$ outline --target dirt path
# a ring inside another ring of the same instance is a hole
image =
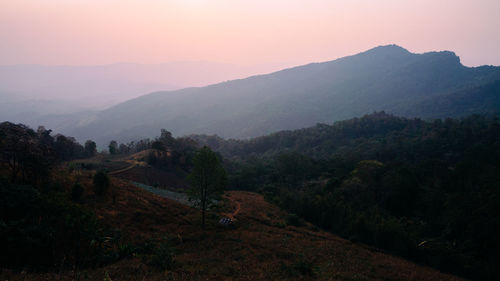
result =
[[[236,215],[240,212],[241,208],[241,203],[237,201],[234,201],[236,205],[236,209],[233,213],[228,215],[228,217],[229,217],[234,220]]]
[[[132,161],[128,160],[130,161],[126,161],[133,164],[132,165],[122,169],[114,171],[107,173],[110,175],[115,175],[129,170],[141,164],[139,163],[141,162],[136,161]]]
[[[223,215],[233,220],[235,220],[236,215],[237,216],[241,209],[241,201],[240,199],[236,199],[231,196],[225,195],[224,197],[230,201],[230,203],[234,203],[236,205],[236,209],[231,213],[224,213]]]

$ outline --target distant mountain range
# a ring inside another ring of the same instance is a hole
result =
[[[87,110],[100,110],[119,103],[154,91],[178,89],[195,86],[202,86],[261,73],[275,71],[283,68],[283,64],[254,65],[246,66],[222,63],[208,62],[188,62],[152,64],[120,63],[106,65],[86,66],[50,65],[0,65],[0,120],[24,121],[36,115],[36,118],[49,114],[65,114],[79,112]]]
[[[112,139],[125,141],[157,135],[161,127],[169,130],[175,135],[196,134],[216,134],[228,138],[245,138],[258,136],[281,130],[302,128],[319,123],[328,123],[382,110],[394,114],[409,117],[434,118],[457,117],[473,113],[487,113],[500,111],[500,66],[464,67],[458,56],[449,51],[415,54],[395,45],[375,47],[363,53],[327,62],[309,64],[272,73],[203,87],[153,93],[130,100],[94,114],[84,121],[65,129],[65,133],[76,136],[80,139],[92,138],[102,144]]]
[[[302,128],[321,123],[330,123],[382,110],[399,116],[429,118],[457,117],[474,113],[488,113],[500,111],[500,66],[464,67],[458,56],[449,51],[415,54],[393,44],[374,48],[362,53],[323,63],[313,63],[276,72],[207,86],[153,93],[129,100],[102,111],[65,115],[46,116],[37,120],[66,134],[75,136],[80,140],[93,139],[102,145],[113,139],[123,142],[158,135],[161,127],[171,131],[174,135],[201,134],[216,134],[228,138],[246,138],[258,136],[281,130]]]

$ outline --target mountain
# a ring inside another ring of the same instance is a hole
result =
[[[283,65],[257,65],[247,66],[208,62],[170,62],[172,63],[152,64],[120,63],[107,65],[85,66],[45,65],[0,65],[0,120],[8,120],[17,122],[30,123],[37,122],[39,117],[48,114],[65,114],[91,110],[99,110],[154,91],[163,90],[171,90],[195,86],[202,86],[273,70],[280,69]]]
[[[395,45],[377,47],[359,54],[323,63],[313,63],[268,74],[230,81],[204,87],[190,88],[175,91],[157,92],[127,101],[100,112],[92,116],[93,121],[81,126],[75,126],[65,132],[81,139],[92,138],[102,144],[113,138],[124,141],[157,134],[160,128],[166,128],[176,135],[196,133],[217,134],[224,137],[239,138],[248,138],[286,129],[295,129],[310,126],[319,122],[326,123],[383,110],[400,116],[429,118],[454,117],[472,113],[483,113],[497,111],[500,107],[498,95],[500,84],[500,66],[464,67],[458,56],[449,51],[415,54]]]

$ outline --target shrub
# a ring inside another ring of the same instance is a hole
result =
[[[286,221],[288,225],[295,226],[300,226],[302,225],[302,221],[301,220],[296,214],[288,214],[287,217]]]
[[[103,230],[99,225],[98,221],[94,214],[89,210],[70,202],[67,195],[53,192],[48,194],[40,193],[35,187],[15,185],[0,181],[0,247],[2,254],[0,258],[0,267],[15,268],[24,268],[44,270],[59,266],[77,263],[83,266],[91,265],[91,261],[103,250],[93,246],[93,242],[100,237]],[[105,232],[101,235],[109,236]],[[64,259],[64,264],[59,263]]]
[[[104,171],[100,171],[95,174],[95,175],[93,179],[94,189],[95,194],[98,195],[104,195],[107,191],[108,190],[110,185],[110,181],[108,176]]]
[[[314,264],[310,261],[305,259],[303,255],[299,255],[299,259],[296,261],[288,265],[286,264],[281,263],[281,269],[284,273],[290,277],[308,276],[313,278],[316,276]]]
[[[169,269],[171,269],[174,263],[174,257],[173,252],[170,246],[166,243],[160,243],[154,250],[152,256],[151,255],[150,265],[162,270]]]
[[[121,244],[119,247],[119,257],[122,258],[128,258],[132,257],[137,253],[138,249],[134,245],[130,244]]]
[[[71,200],[74,202],[79,202],[81,199],[84,193],[84,189],[82,185],[79,183],[75,183],[72,188],[71,193]]]
[[[377,228],[375,236],[375,242],[376,246],[393,251],[399,254],[404,254],[408,252],[411,244],[411,240],[405,230],[403,226],[398,220],[394,219],[387,219],[377,225]]]

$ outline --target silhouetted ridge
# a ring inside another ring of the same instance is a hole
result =
[[[400,46],[393,44],[389,45],[384,45],[376,47],[373,48],[361,53],[361,54],[372,55],[411,55],[411,53],[406,49]]]
[[[175,136],[195,133],[212,134],[235,138],[248,138],[283,130],[303,128],[319,123],[329,123],[362,115],[376,111],[384,111],[402,116],[429,118],[456,117],[472,113],[490,113],[500,109],[479,99],[474,95],[468,95],[463,91],[472,91],[476,88],[500,79],[500,67],[469,68],[462,65],[458,56],[450,51],[415,54],[397,45],[388,45],[374,48],[362,53],[323,63],[314,63],[267,74],[212,85],[205,87],[166,92],[158,92],[131,100],[94,115],[94,121],[67,131],[68,135],[77,135],[80,139],[95,138],[102,145],[112,139],[127,141],[153,135],[162,128],[168,128]],[[462,98],[460,102],[446,103],[459,91]],[[432,104],[438,97],[441,101],[432,108],[422,107],[421,104]],[[473,109],[462,107],[469,102],[475,105]],[[460,111],[453,107],[460,104]]]

